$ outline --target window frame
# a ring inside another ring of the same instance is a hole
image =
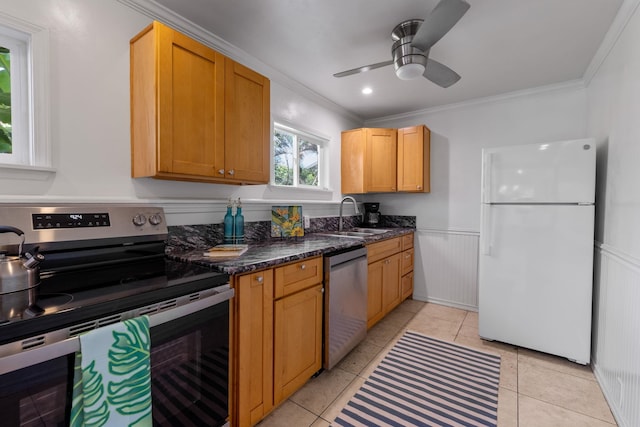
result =
[[[298,127],[295,127],[280,120],[274,120],[271,135],[272,153],[270,185],[280,189],[292,189],[318,191],[319,190],[324,191],[328,190],[325,169],[325,154],[329,139],[308,131],[302,130]],[[294,146],[294,150],[297,154],[294,158],[294,174],[293,185],[284,185],[275,183],[275,149],[274,142],[275,132],[277,129],[291,134],[295,136]],[[299,184],[299,168],[300,162],[299,153],[298,138],[302,138],[306,141],[315,145],[318,147],[318,186]]]
[[[19,65],[19,74],[15,78],[17,86],[14,86],[14,78],[15,71],[12,71],[12,104],[13,154],[0,158],[0,177],[5,178],[34,179],[47,179],[54,172],[52,150],[50,139],[49,68],[49,33],[47,29],[4,13],[0,12],[0,30],[4,38],[13,39],[24,44],[25,49]],[[19,91],[20,99],[17,104],[20,111],[14,114],[14,87]],[[12,69],[14,69],[14,60],[12,56]]]

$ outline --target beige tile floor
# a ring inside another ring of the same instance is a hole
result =
[[[408,299],[369,331],[366,339],[335,367],[330,371],[325,371],[310,381],[258,425],[262,427],[300,427],[304,426],[321,427],[330,426],[332,421],[397,339],[408,329],[441,339],[499,354],[501,358],[501,371],[498,410],[498,426],[503,427],[517,426],[522,427],[609,427],[617,425],[590,368],[576,364],[564,359],[500,343],[482,341],[478,336],[478,313]]]

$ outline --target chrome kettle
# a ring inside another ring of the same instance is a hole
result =
[[[36,251],[32,254],[28,252],[23,255],[22,250],[25,238],[23,231],[17,228],[9,226],[0,226],[0,233],[14,233],[21,237],[21,241],[19,247],[18,256],[8,256],[7,251],[0,251],[0,321],[9,319],[21,316],[24,311],[35,303],[35,292],[40,280],[40,271],[39,266],[40,262],[44,260],[44,256]]]

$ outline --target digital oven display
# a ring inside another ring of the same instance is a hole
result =
[[[106,227],[110,226],[110,219],[108,213],[79,213],[51,214],[48,213],[44,214],[32,214],[32,221],[34,230],[45,229],[68,228]]]

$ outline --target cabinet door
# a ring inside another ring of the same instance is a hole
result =
[[[271,269],[237,277],[234,281],[235,295],[235,334],[237,343],[235,350],[234,382],[233,387],[236,398],[236,421],[232,424],[242,427],[255,425],[273,406],[273,273]]]
[[[275,301],[274,306],[275,325],[274,332],[274,402],[277,405],[302,386],[322,365],[322,326],[323,304],[322,284],[313,287]]]
[[[368,128],[366,131],[366,148],[365,185],[367,192],[395,192],[397,187],[396,176],[397,160],[397,131],[394,129],[386,129]]]
[[[384,310],[382,294],[383,293],[384,273],[383,273],[385,259],[368,264],[367,287],[368,285],[367,296],[368,303],[367,308],[367,327],[370,328],[378,322],[384,315]]]
[[[384,314],[386,314],[398,305],[401,301],[400,277],[401,259],[401,254],[398,253],[383,260],[383,276],[382,297]]]
[[[270,174],[270,83],[267,78],[227,58],[226,62],[225,85],[225,178],[245,183],[268,183]]]
[[[398,129],[398,148],[397,173],[398,191],[409,192],[430,192],[430,131],[425,125]]]
[[[341,132],[341,192],[344,194],[360,194],[366,192],[364,179],[365,171],[365,161],[366,139],[365,129],[355,129]]]
[[[165,26],[158,24],[158,49],[159,61],[157,73],[158,79],[157,95],[159,135],[158,172],[209,177],[219,176],[217,171],[224,168],[224,56],[217,52]]]

